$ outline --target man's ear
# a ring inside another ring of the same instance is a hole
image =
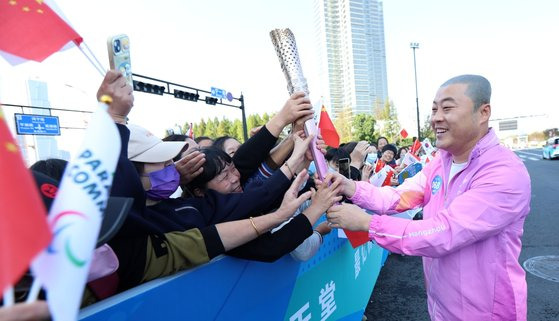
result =
[[[480,122],[485,123],[483,122],[488,122],[491,115],[491,108],[490,104],[484,104],[480,106],[478,111],[480,114]]]

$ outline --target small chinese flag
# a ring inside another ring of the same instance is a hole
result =
[[[374,173],[378,173],[379,171],[383,169],[386,164],[380,159],[378,159],[376,163],[376,165],[374,169]]]
[[[29,171],[25,166],[19,150],[12,137],[4,120],[1,108],[0,109],[0,202],[1,206],[0,219],[0,291],[4,291],[9,286],[14,285],[27,269],[32,259],[44,248],[48,245],[51,238],[51,233],[47,223],[46,210],[39,195],[35,184]]]
[[[421,141],[420,143],[419,139],[416,139],[411,147],[409,152],[413,154],[417,155],[421,147]]]
[[[27,60],[42,61],[52,54],[62,49],[68,42],[73,41],[77,46],[83,41],[82,37],[75,31],[42,0],[0,0],[0,53],[4,52]]]
[[[390,170],[389,172],[388,170],[386,177],[381,186],[391,186],[391,179],[392,179],[394,175],[394,171]]]
[[[318,126],[323,139],[327,145],[331,147],[338,148],[340,139],[335,127],[330,118],[324,106],[322,106],[319,124]]]
[[[408,137],[408,132],[404,129],[402,128],[400,132],[400,134],[402,137],[404,139]]]

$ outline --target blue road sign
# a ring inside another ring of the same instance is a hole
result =
[[[211,87],[211,96],[222,99],[226,99],[227,97],[227,91],[225,90],[213,87]]]
[[[18,135],[60,135],[60,129],[59,120],[58,116],[37,115],[21,114],[15,114],[15,118],[16,130]]]

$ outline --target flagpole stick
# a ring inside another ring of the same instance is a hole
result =
[[[13,286],[9,285],[5,290],[3,294],[3,299],[4,307],[9,307],[13,306],[15,301],[14,294],[14,290]]]
[[[27,295],[26,303],[31,303],[36,301],[38,297],[39,293],[41,289],[41,285],[37,278],[35,277],[31,286],[28,296]]]
[[[95,67],[102,77],[106,76],[105,75],[105,72],[101,66],[96,64],[83,49],[80,44],[80,46],[78,46],[79,49],[92,65]]]
[[[88,52],[89,52],[90,56],[94,59],[97,64],[98,68],[99,66],[101,70],[102,70],[106,69],[103,66],[94,54],[85,41],[82,42],[82,43],[85,47]]]

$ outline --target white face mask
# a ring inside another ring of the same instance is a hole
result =
[[[328,166],[328,172],[332,173],[336,173],[338,172],[337,169],[336,169],[332,167]]]
[[[376,161],[378,157],[377,152],[375,152],[367,154],[366,158],[366,162],[370,164],[374,164]]]

